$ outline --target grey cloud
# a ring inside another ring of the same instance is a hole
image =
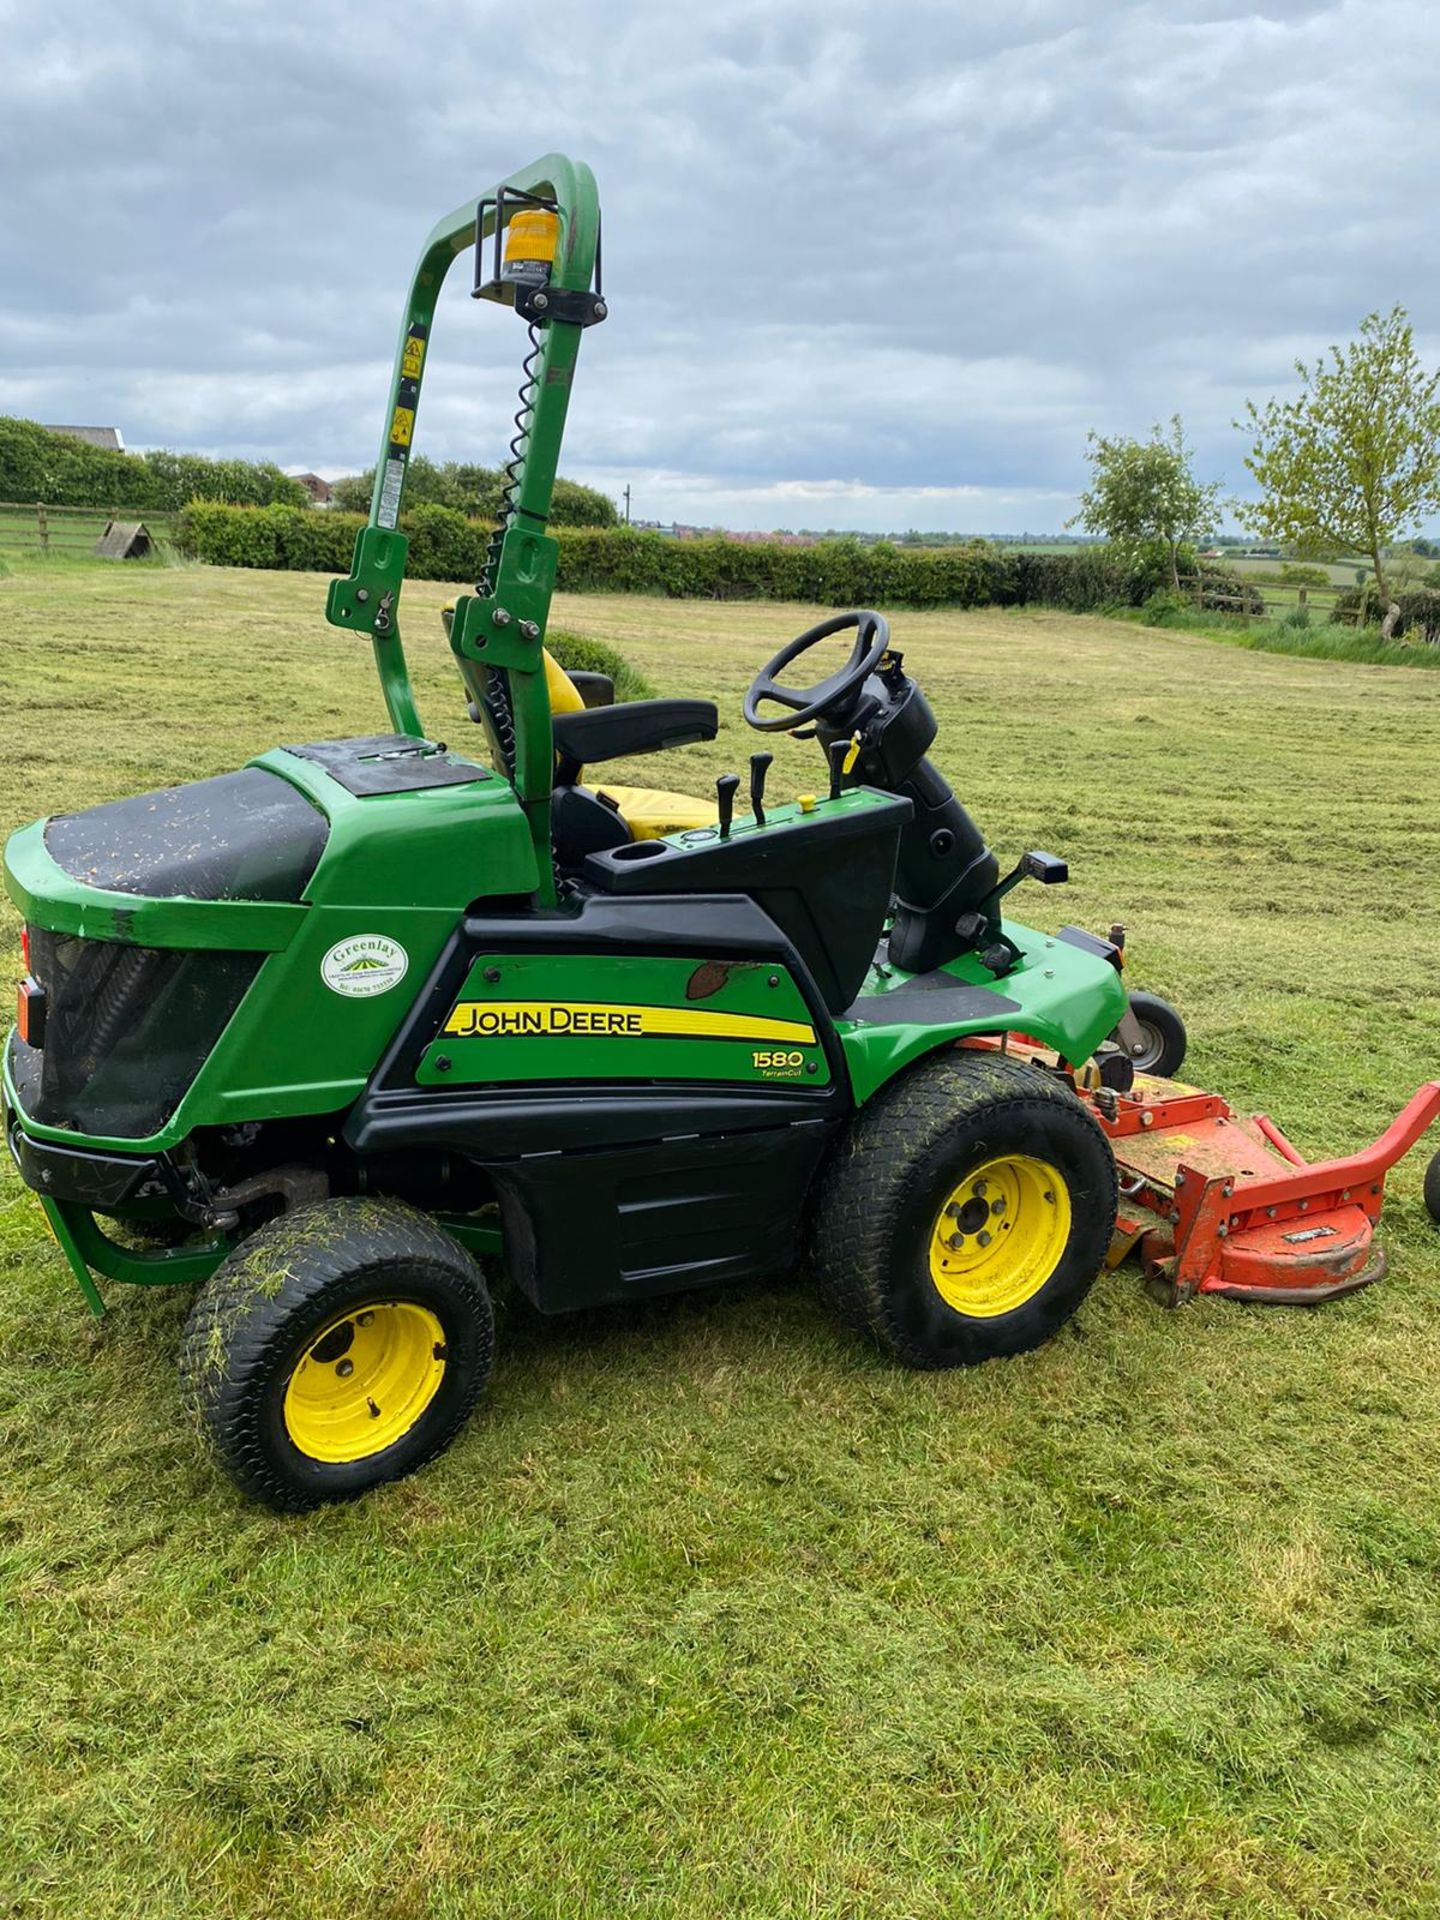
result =
[[[565,465],[611,482],[642,475],[648,511],[684,516],[720,500],[738,524],[805,521],[955,525],[1058,525],[1082,473],[1085,429],[1139,431],[1179,408],[1209,474],[1243,480],[1232,420],[1245,399],[1284,387],[1293,357],[1348,334],[1370,308],[1406,301],[1424,341],[1440,344],[1422,209],[1440,145],[1428,96],[1440,28],[1423,0],[1342,0],[1342,4],[1021,4],[993,9],[802,0],[722,0],[703,11],[643,0],[622,9],[562,0],[524,15],[486,0],[411,0],[403,9],[328,0],[135,0],[125,9],[62,0],[43,14],[1,3],[0,407],[53,418],[113,416],[133,444],[182,444],[338,469],[371,459],[403,281],[435,215],[549,146],[590,158],[602,183],[612,320],[587,340]],[[445,300],[420,440],[437,457],[496,457],[520,341],[457,290]]]

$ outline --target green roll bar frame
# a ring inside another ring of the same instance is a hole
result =
[[[409,542],[398,527],[419,399],[440,290],[455,259],[493,235],[501,193],[542,195],[554,201],[560,220],[559,244],[550,284],[555,289],[587,294],[594,278],[600,231],[598,192],[589,166],[552,154],[532,163],[439,221],[427,238],[412,280],[398,341],[368,521],[357,535],[351,574],[331,582],[326,609],[330,623],[369,636],[391,724],[398,733],[424,738],[405,658],[398,614]],[[548,527],[554,484],[583,324],[555,316],[535,321],[541,340],[538,362],[521,412],[512,507],[482,591],[458,598],[449,639],[470,699],[478,705],[489,668],[506,672],[515,729],[513,787],[527,818],[540,878],[539,903],[552,906],[556,899],[550,821],[554,752],[543,648],[559,548]]]

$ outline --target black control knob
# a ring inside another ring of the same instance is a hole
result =
[[[740,785],[740,778],[732,772],[719,777],[716,782],[719,836],[723,841],[730,836],[736,794]]]
[[[763,827],[766,823],[763,802],[766,777],[774,757],[770,752],[758,752],[750,757],[750,800],[756,826]]]

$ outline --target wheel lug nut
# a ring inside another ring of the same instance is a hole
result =
[[[992,1235],[987,1231],[982,1230],[977,1237],[978,1243],[982,1248],[987,1246],[991,1243]]]
[[[338,1377],[346,1378],[353,1374],[354,1364],[352,1360],[344,1358],[337,1363],[336,1370]]]
[[[368,1326],[374,1321],[374,1315],[373,1311],[365,1311],[356,1316],[357,1324],[361,1326]]]
[[[959,1250],[963,1248],[965,1241],[965,1234],[957,1232],[949,1236],[946,1244],[952,1250]]]
[[[998,1217],[1003,1215],[1006,1209],[1006,1200],[1002,1197],[992,1202],[990,1210],[993,1217]]]
[[[985,1197],[988,1191],[988,1184],[984,1179],[975,1181],[973,1191],[976,1197],[981,1198]]]

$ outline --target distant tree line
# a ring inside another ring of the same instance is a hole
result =
[[[409,462],[405,485],[406,509],[428,506],[446,507],[473,519],[493,522],[499,513],[504,489],[504,470],[470,463],[435,463],[419,454]],[[557,526],[614,526],[620,523],[615,502],[600,491],[563,478],[557,478],[552,498],[551,523]],[[368,514],[374,481],[374,469],[336,481],[332,490],[334,505],[344,511]]]
[[[176,511],[196,497],[240,505],[307,505],[309,497],[304,487],[273,464],[211,458],[162,450],[134,453],[97,447],[24,419],[0,416],[0,500],[56,506],[127,508],[158,513]]]
[[[164,450],[135,453],[97,447],[25,419],[0,416],[0,501],[106,509],[118,507],[153,513],[177,511],[196,499],[232,505],[310,507],[310,497],[304,486],[273,463],[213,458]],[[410,462],[406,485],[406,507],[443,506],[490,524],[496,518],[504,491],[502,470],[454,462],[438,465],[419,455]],[[558,526],[615,526],[620,520],[613,500],[599,491],[562,478],[556,481],[550,519]],[[338,481],[334,490],[336,506],[368,514],[374,470]]]

